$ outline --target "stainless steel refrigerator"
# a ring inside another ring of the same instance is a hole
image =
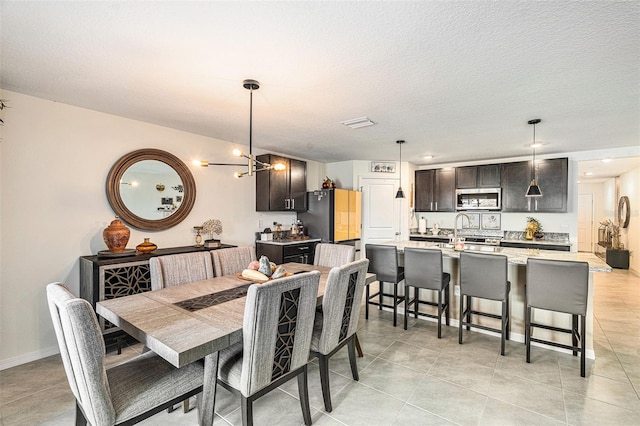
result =
[[[298,219],[302,220],[307,234],[314,238],[321,238],[322,242],[348,244],[355,245],[358,251],[361,234],[362,212],[361,201],[362,203],[361,192],[342,189],[324,189],[315,191],[307,192],[307,211],[298,213]]]

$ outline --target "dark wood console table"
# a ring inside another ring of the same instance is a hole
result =
[[[150,253],[137,253],[129,256],[115,257],[105,257],[94,255],[80,257],[80,297],[89,301],[95,310],[96,302],[144,292],[151,290],[151,283],[149,265],[149,261],[151,257],[183,253],[201,252],[234,247],[234,245],[222,244],[217,248],[210,248],[191,246],[177,247],[158,249]],[[106,344],[108,339],[121,337],[122,331],[98,315],[99,321]]]

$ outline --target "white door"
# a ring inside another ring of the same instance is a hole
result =
[[[578,207],[578,252],[593,252],[593,207],[593,194],[579,194]]]
[[[399,238],[401,226],[401,200],[395,198],[399,182],[397,179],[360,178],[360,185],[362,193],[362,243],[377,243],[387,241],[391,241]]]

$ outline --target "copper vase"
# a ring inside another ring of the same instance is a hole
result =
[[[143,242],[136,246],[136,249],[138,252],[145,253],[153,251],[157,249],[157,245],[152,242],[149,242],[150,238],[144,238],[144,242]]]
[[[130,237],[130,229],[121,222],[117,216],[103,232],[103,238],[110,252],[115,253],[122,253],[125,249]]]

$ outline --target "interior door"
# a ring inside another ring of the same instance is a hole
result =
[[[593,252],[593,194],[579,194],[578,207],[578,252]]]
[[[360,186],[362,190],[362,215],[363,219],[362,228],[362,240],[363,244],[370,243],[377,243],[396,239],[400,231],[400,224],[401,200],[395,198],[399,183],[397,179],[360,178]]]

